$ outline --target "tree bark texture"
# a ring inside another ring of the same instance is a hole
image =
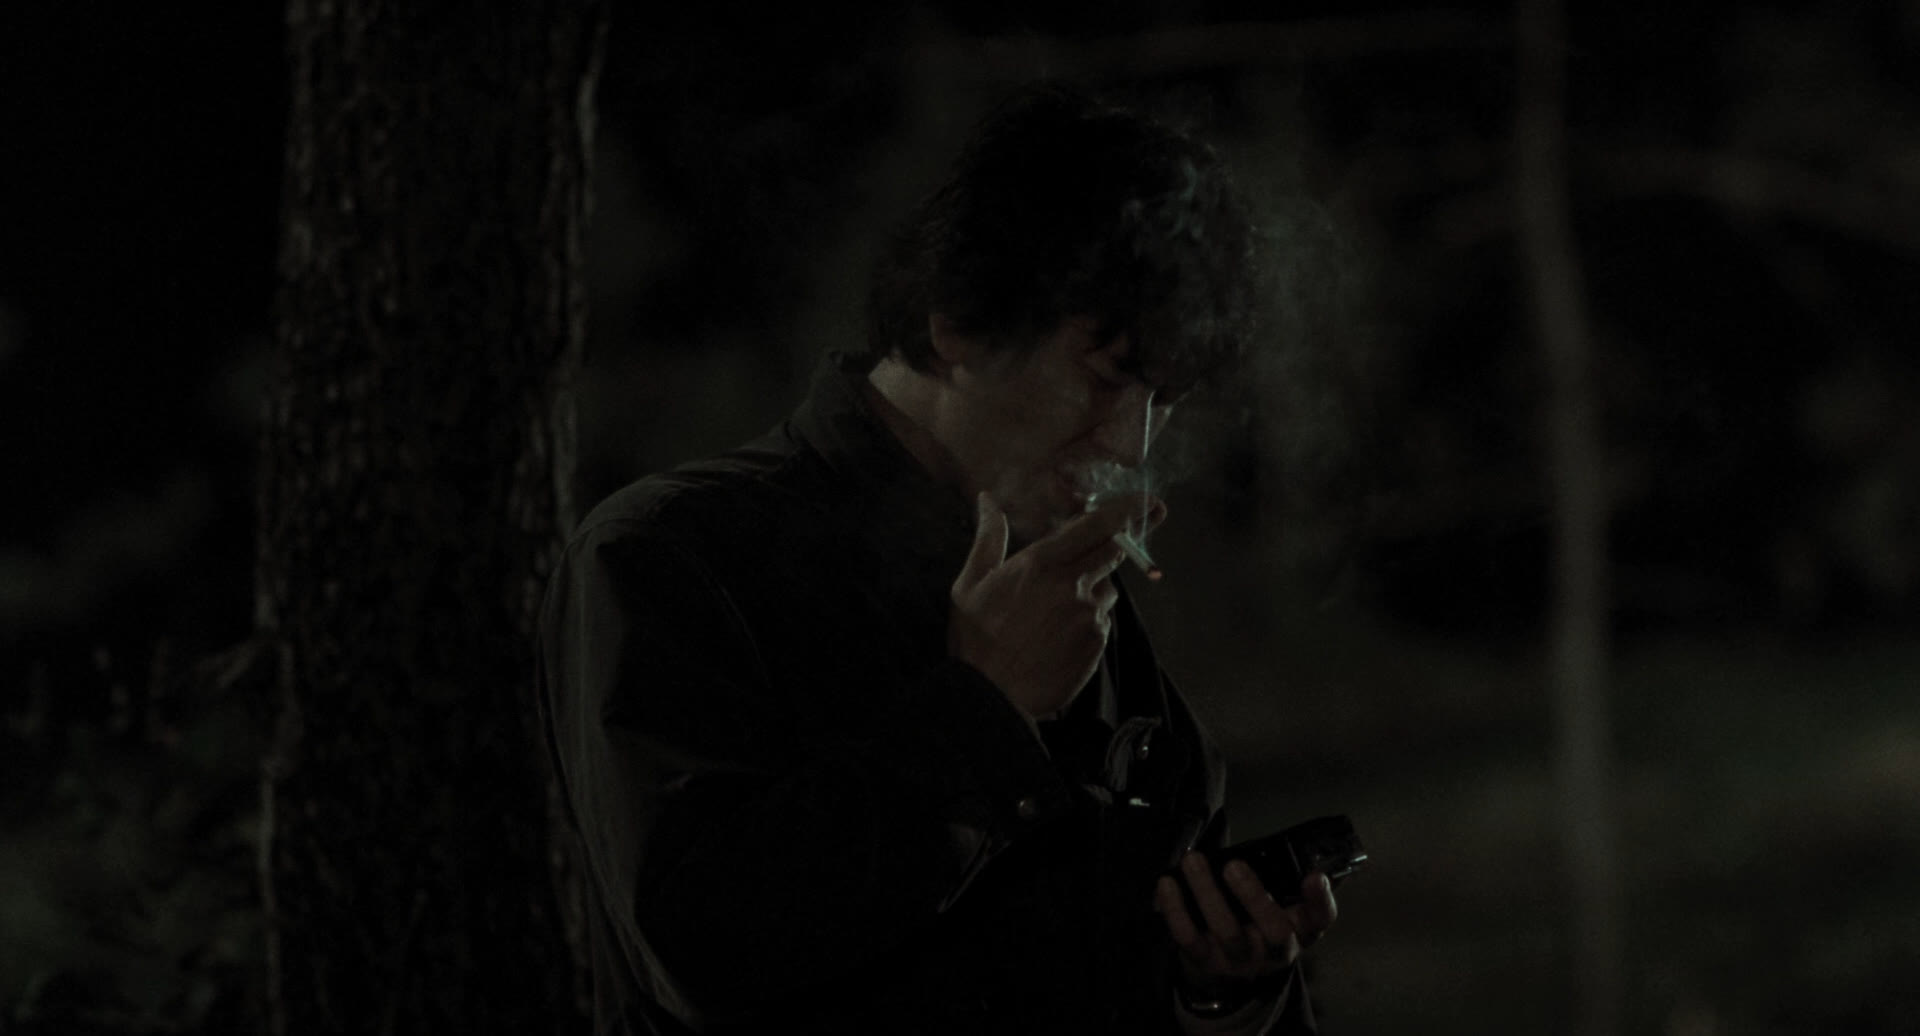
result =
[[[1610,788],[1607,605],[1605,534],[1609,507],[1589,319],[1570,213],[1564,102],[1566,41],[1563,0],[1523,0],[1518,9],[1515,181],[1520,246],[1548,388],[1543,411],[1554,505],[1552,625],[1550,663],[1562,843],[1571,892],[1570,931],[1574,1002],[1570,1031],[1587,1036],[1608,1036],[1619,1031],[1625,952],[1619,872]]]
[[[275,1033],[567,1031],[579,1028],[565,919],[552,877],[545,770],[529,691],[536,606],[561,531],[570,521],[571,414],[565,389],[583,338],[582,250],[587,201],[593,91],[608,12],[601,0],[488,0],[467,4],[404,0],[289,0],[288,37],[291,79],[277,321],[279,364],[262,434],[257,573],[257,632],[278,658],[279,723],[263,777],[265,817],[261,864],[268,923],[269,1009]]]

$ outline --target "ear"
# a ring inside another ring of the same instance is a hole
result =
[[[953,367],[963,365],[971,359],[976,348],[975,343],[960,334],[949,317],[943,313],[934,312],[929,315],[929,333],[936,373],[945,376]]]

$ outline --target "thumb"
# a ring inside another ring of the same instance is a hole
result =
[[[962,592],[973,587],[1004,560],[1008,538],[1008,525],[1004,514],[993,502],[990,496],[984,491],[977,495],[977,515],[976,530],[970,552],[955,583],[955,592]]]

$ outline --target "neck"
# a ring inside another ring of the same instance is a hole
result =
[[[935,480],[954,487],[969,499],[976,490],[955,457],[931,429],[938,427],[939,387],[936,376],[916,370],[902,361],[890,357],[880,361],[869,374],[863,389],[874,412],[893,435]]]

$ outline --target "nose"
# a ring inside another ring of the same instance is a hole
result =
[[[1105,458],[1126,467],[1143,467],[1159,429],[1155,423],[1154,390],[1145,384],[1135,383],[1124,392],[1098,427],[1095,440]]]

